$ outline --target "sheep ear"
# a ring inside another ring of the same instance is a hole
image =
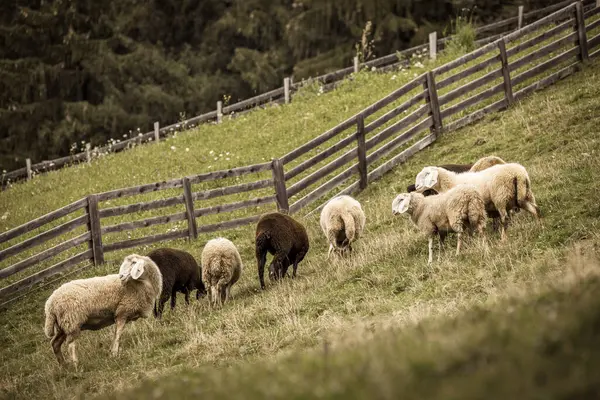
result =
[[[411,198],[408,196],[402,199],[398,206],[398,212],[402,214],[403,213],[407,212],[408,208],[409,208],[410,200]]]
[[[138,260],[134,265],[131,270],[130,274],[133,279],[136,280],[140,278],[144,271],[144,265],[143,261]]]
[[[415,183],[417,191],[421,192],[425,190],[432,189],[434,188],[438,181],[438,171],[434,168],[426,167],[417,175]]]

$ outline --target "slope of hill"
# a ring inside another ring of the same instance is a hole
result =
[[[597,257],[600,207],[597,201],[600,140],[598,133],[600,101],[600,64],[596,61],[579,73],[478,124],[447,135],[359,195],[368,217],[368,228],[353,258],[325,263],[326,247],[315,216],[300,219],[308,226],[312,244],[307,260],[300,265],[299,277],[258,293],[252,244],[253,227],[245,227],[226,234],[238,243],[246,268],[241,280],[233,289],[234,300],[221,310],[210,312],[205,300],[167,313],[162,321],[144,320],[128,325],[122,340],[122,354],[116,359],[107,356],[112,330],[85,333],[79,341],[81,371],[60,371],[42,330],[43,302],[52,290],[42,289],[16,304],[0,316],[0,394],[10,398],[65,398],[122,391],[149,379],[144,385],[153,397],[167,397],[172,389],[184,396],[222,395],[226,385],[230,398],[245,396],[298,397],[332,397],[349,393],[364,397],[377,386],[381,397],[394,397],[405,392],[421,393],[421,398],[473,397],[494,378],[510,380],[506,394],[516,391],[531,376],[565,394],[596,388],[587,368],[595,361],[597,318],[593,293],[599,284],[584,276],[597,270],[595,262],[569,262],[577,252]],[[393,218],[390,203],[423,166],[444,162],[469,162],[488,154],[523,163],[531,174],[535,195],[545,217],[541,226],[524,213],[518,214],[504,244],[491,231],[489,252],[472,243],[458,259],[447,250],[442,263],[426,266],[426,242],[405,218]],[[193,172],[193,148],[196,137],[182,135],[176,142],[160,144],[164,155],[176,150],[177,156],[163,158],[144,149],[108,157],[98,165],[65,170],[17,187],[0,197],[9,214],[11,227],[46,209],[108,186],[107,172],[115,174],[109,188],[141,179],[146,181]],[[298,118],[285,123],[294,125],[297,132],[323,129],[323,123],[334,111],[346,116],[360,109],[359,102],[377,98],[391,77],[364,75],[369,85],[361,85],[360,79],[347,83],[352,95],[332,105],[331,99],[314,95],[316,102],[297,105]],[[265,134],[275,126],[273,120],[249,116],[245,122],[255,136],[239,146],[240,163],[247,160],[257,138],[261,149],[302,143],[302,137]],[[244,139],[233,120],[227,138],[207,134],[202,148],[224,153],[235,138]],[[581,361],[577,354],[589,355],[572,371],[580,380],[568,382],[559,365]],[[202,241],[172,243],[199,258]],[[551,288],[570,274],[585,282]],[[114,272],[115,260],[86,275]],[[538,372],[550,368],[548,375],[520,374],[511,365]],[[471,387],[463,377],[475,370],[482,370]],[[542,361],[536,346],[541,337],[548,349]],[[129,158],[126,168],[107,160]],[[268,116],[286,112],[284,107],[265,111]],[[529,321],[523,331],[508,327]],[[453,377],[445,387],[439,381],[445,376]],[[222,167],[228,161],[218,157]],[[236,382],[236,373],[245,376]],[[319,105],[327,104],[327,113]]]

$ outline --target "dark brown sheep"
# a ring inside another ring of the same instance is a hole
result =
[[[265,290],[264,275],[264,269],[266,262],[267,251],[274,256],[269,268],[269,278],[273,281],[286,276],[288,267],[293,264],[293,272],[292,277],[296,276],[298,263],[302,261],[309,249],[309,240],[306,230],[303,225],[287,215],[276,212],[263,215],[258,222],[256,230],[255,250],[258,267],[258,272],[261,289]]]
[[[148,256],[158,267],[161,272],[163,279],[162,290],[159,301],[155,304],[154,311],[155,317],[159,318],[162,316],[164,305],[169,298],[171,299],[171,309],[175,309],[177,292],[184,293],[186,304],[189,304],[189,294],[197,288],[196,297],[198,299],[207,292],[201,278],[201,269],[192,255],[186,252],[170,248],[160,248],[151,252]]]

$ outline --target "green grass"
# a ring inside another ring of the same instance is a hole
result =
[[[210,312],[205,300],[167,311],[163,321],[141,320],[128,325],[122,339],[122,352],[117,360],[107,356],[113,329],[84,333],[79,341],[80,372],[59,370],[43,330],[43,303],[55,285],[32,293],[0,315],[0,398],[68,398],[112,393],[134,398],[139,392],[126,392],[142,383],[143,394],[162,397],[176,390],[179,396],[215,396],[242,397],[368,397],[460,398],[480,397],[487,384],[498,399],[518,392],[521,398],[537,395],[530,378],[548,369],[542,399],[594,388],[595,381],[586,373],[593,370],[597,345],[596,261],[573,262],[579,252],[592,259],[598,256],[600,208],[597,201],[600,140],[598,133],[600,101],[600,65],[596,61],[579,73],[482,122],[447,135],[357,196],[367,213],[367,229],[351,259],[325,262],[327,247],[316,216],[298,218],[308,226],[311,250],[299,269],[299,277],[259,292],[253,250],[253,227],[244,227],[223,233],[237,244],[246,267],[241,279],[232,289],[234,299],[221,310]],[[320,96],[308,90],[291,105],[254,113],[218,126],[204,126],[163,143],[107,156],[91,164],[44,175],[0,194],[0,230],[6,230],[90,193],[197,173],[255,162],[281,155],[363,108],[401,83],[402,74],[361,74],[335,91]],[[534,193],[545,217],[542,227],[522,212],[517,215],[504,244],[491,231],[489,253],[471,243],[458,259],[448,249],[441,263],[426,266],[427,244],[406,218],[394,218],[390,211],[392,198],[407,187],[422,166],[452,162],[470,162],[489,154],[525,164],[532,178]],[[167,245],[190,251],[198,260],[205,240],[216,235],[203,235],[197,242],[175,241]],[[113,253],[105,266],[83,272],[83,277],[114,272],[124,252]],[[539,341],[548,340],[554,352],[540,354]],[[130,250],[145,254],[158,244]],[[154,193],[143,199],[174,195]],[[208,158],[210,150],[216,151],[218,160]],[[574,365],[568,376],[562,368]],[[156,226],[145,233],[158,233]]]

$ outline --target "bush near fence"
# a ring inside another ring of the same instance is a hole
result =
[[[459,128],[481,118],[486,114],[503,109],[531,93],[574,73],[581,63],[600,54],[600,6],[585,12],[581,1],[558,10],[534,23],[421,75],[353,116],[278,159],[263,163],[94,194],[6,232],[0,234],[0,261],[29,252],[40,244],[52,241],[55,245],[0,270],[0,278],[4,283],[0,293],[5,305],[45,279],[80,265],[103,264],[105,253],[180,238],[196,239],[200,235],[254,223],[274,202],[280,212],[296,213],[328,195],[356,193],[433,142],[442,134]],[[171,227],[166,232],[131,239],[123,236],[156,225]],[[140,220],[120,222],[119,217],[143,213],[159,209],[161,214]],[[123,200],[162,193],[161,198],[127,204]],[[39,271],[47,261],[60,254],[67,256],[64,260]],[[58,221],[62,223],[34,236],[26,235],[41,227]],[[249,194],[250,199],[219,203],[221,198]],[[65,241],[58,240],[68,233],[74,236]],[[23,275],[34,267],[38,269],[33,275]],[[352,179],[352,183],[340,191],[341,185]],[[223,212],[234,217],[229,219],[220,218]]]
[[[417,46],[362,63],[355,57],[353,66],[299,82],[294,82],[289,77],[284,79],[284,86],[245,100],[224,107],[221,101],[217,102],[217,109],[213,111],[173,124],[160,128],[159,123],[155,121],[154,130],[131,138],[93,149],[87,143],[85,151],[53,160],[48,160],[33,164],[27,158],[25,167],[2,174],[0,181],[0,188],[5,188],[8,182],[13,182],[24,179],[31,179],[36,174],[65,167],[80,162],[90,162],[92,158],[98,154],[122,151],[148,142],[157,141],[175,131],[185,130],[202,123],[221,123],[224,116],[238,116],[257,108],[262,108],[270,104],[278,104],[289,103],[293,92],[298,90],[303,86],[317,81],[322,86],[324,91],[332,90],[343,80],[364,68],[370,69],[375,68],[382,72],[393,70],[406,63],[408,59],[399,59],[432,48],[440,51],[452,37],[438,39],[436,34],[433,42]],[[484,37],[475,42],[479,45],[485,45],[496,40],[505,33],[520,29],[529,21],[557,10],[575,1],[567,0],[554,5],[527,13],[523,13],[523,6],[519,6],[517,16],[476,28],[476,35]],[[594,7],[594,0],[583,0],[585,7]],[[430,55],[435,59],[435,53]]]

